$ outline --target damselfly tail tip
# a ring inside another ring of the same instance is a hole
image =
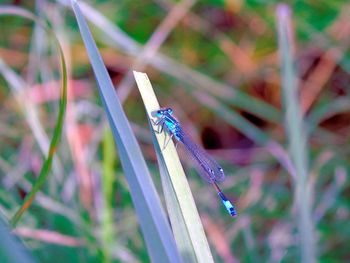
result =
[[[236,217],[237,216],[237,212],[234,206],[226,197],[222,192],[218,192],[219,197],[221,198],[222,202],[226,209],[232,217]]]
[[[227,201],[224,202],[223,200],[223,203],[227,211],[230,213],[231,217],[235,217],[237,216],[237,212],[234,206],[231,202],[227,200]]]
[[[229,211],[230,215],[233,217],[237,217],[237,212],[233,206]]]

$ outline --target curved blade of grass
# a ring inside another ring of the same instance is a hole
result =
[[[33,263],[35,262],[31,255],[30,254],[24,247],[19,240],[19,239],[14,236],[10,231],[3,221],[1,217],[0,220],[0,255],[1,263],[11,263],[15,262],[28,263]]]
[[[308,160],[306,130],[303,124],[302,114],[300,104],[298,100],[298,82],[293,54],[293,33],[291,23],[291,11],[287,5],[282,4],[277,7],[277,20],[278,32],[279,50],[281,67],[282,89],[285,112],[285,127],[290,145],[290,154],[296,170],[296,177],[295,198],[297,213],[297,223],[299,232],[301,255],[301,262],[309,263],[316,262],[315,247],[315,243],[312,218],[312,204],[311,187],[308,174]]]
[[[316,129],[322,120],[323,120],[332,116],[350,111],[350,102],[349,98],[344,97],[346,98],[341,97],[323,105],[312,111],[308,117],[307,117],[306,121],[308,125],[308,135],[310,136]]]
[[[198,92],[199,91],[192,92],[190,91],[193,97],[205,107],[209,108],[212,112],[216,113],[218,117],[222,118],[227,123],[232,126],[257,144],[263,146],[269,151],[271,155],[275,157],[286,170],[295,178],[295,169],[288,155],[282,146],[261,129],[257,127],[242,116],[233,110],[229,108],[213,97],[207,94]]]
[[[229,105],[236,106],[261,118],[269,121],[273,123],[278,123],[281,119],[281,115],[278,109],[271,105],[261,100],[247,94],[229,85],[222,83],[207,76],[159,52],[151,58],[144,62],[163,72],[173,77],[177,80],[196,89],[209,94],[220,99]],[[81,8],[86,17],[108,37],[108,39],[112,39],[113,43],[102,38],[101,40],[108,46],[120,48],[125,52],[131,55],[137,56],[143,51],[143,47],[98,11],[86,3],[81,3]],[[69,0],[57,0],[66,6]]]
[[[76,1],[72,1],[72,5],[79,27],[81,35],[84,41],[99,88],[100,95],[108,118],[119,153],[123,169],[130,188],[132,198],[149,254],[153,262],[182,262],[163,209],[148,170],[140,149],[133,132],[123,110],[120,102],[116,95],[113,85],[84,18]]]
[[[15,214],[11,220],[11,223],[14,227],[22,215],[29,207],[33,201],[37,192],[41,189],[44,184],[45,183],[51,169],[53,158],[57,148],[62,132],[63,124],[67,101],[67,73],[65,61],[63,52],[59,43],[53,31],[49,29],[49,27],[41,20],[33,14],[26,10],[18,7],[10,6],[2,6],[0,9],[0,16],[8,15],[12,15],[22,17],[34,21],[43,27],[49,36],[50,35],[53,39],[55,44],[58,51],[60,57],[62,80],[61,92],[60,96],[58,117],[53,131],[53,135],[51,140],[48,154],[42,166],[38,177],[34,184],[32,189],[27,195],[21,206]]]
[[[185,262],[213,262],[213,260],[207,240],[190,190],[185,174],[173,143],[170,141],[165,149],[161,150],[165,137],[164,133],[158,134],[154,132],[155,127],[150,125],[153,137],[159,165],[160,169],[165,198],[175,238],[182,256]],[[152,112],[160,108],[151,84],[146,74],[134,71],[134,75],[146,109],[148,118],[152,119]]]

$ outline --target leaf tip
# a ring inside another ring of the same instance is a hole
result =
[[[78,1],[76,0],[71,0],[71,5],[75,6],[78,5]]]
[[[134,77],[135,76],[139,75],[143,75],[146,73],[142,72],[141,72],[133,70]]]

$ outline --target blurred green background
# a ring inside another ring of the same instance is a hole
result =
[[[280,66],[277,33],[276,7],[279,1],[246,1],[242,0],[202,1],[176,1],[164,0],[142,1],[105,1],[84,1],[82,8],[120,99],[140,144],[158,191],[162,195],[158,169],[144,107],[130,71],[134,69],[147,73],[163,106],[171,107],[187,132],[223,166],[227,177],[221,185],[228,197],[235,202],[240,216],[235,219],[230,218],[219,202],[213,189],[200,179],[182,147],[178,147],[215,261],[220,262],[300,262],[300,248],[296,199],[288,136],[284,121],[285,103],[282,99]],[[7,5],[19,6],[31,11],[49,23],[63,47],[69,72],[68,103],[63,135],[53,167],[46,184],[14,230],[39,262],[150,262],[113,140],[98,94],[94,77],[69,1],[26,1],[1,1],[0,9]],[[350,5],[345,1],[304,1],[287,1],[292,11],[292,25],[296,42],[294,46],[299,87],[300,109],[304,115],[305,125],[303,132],[307,138],[308,185],[312,203],[310,209],[318,262],[350,262],[349,192],[350,120],[350,56],[349,52],[350,30]],[[8,16],[0,18],[0,57],[6,67],[12,70],[22,82],[12,82],[0,72],[1,123],[0,128],[0,213],[3,218],[11,218],[36,179],[54,127],[58,109],[60,80],[58,57],[50,39],[40,26],[24,19]]]

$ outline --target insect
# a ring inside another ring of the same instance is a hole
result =
[[[157,133],[161,133],[164,129],[170,136],[169,141],[165,144],[164,149],[171,139],[175,138],[176,142],[181,142],[185,147],[190,154],[197,163],[200,168],[199,173],[202,178],[209,183],[212,184],[226,209],[230,215],[234,217],[238,215],[234,205],[228,200],[219,187],[216,183],[223,181],[225,177],[224,171],[221,166],[206,153],[202,148],[192,141],[192,140],[183,130],[179,122],[173,115],[173,110],[170,108],[162,108],[154,112],[156,117],[157,117],[157,121],[152,120],[153,124],[158,127]]]

